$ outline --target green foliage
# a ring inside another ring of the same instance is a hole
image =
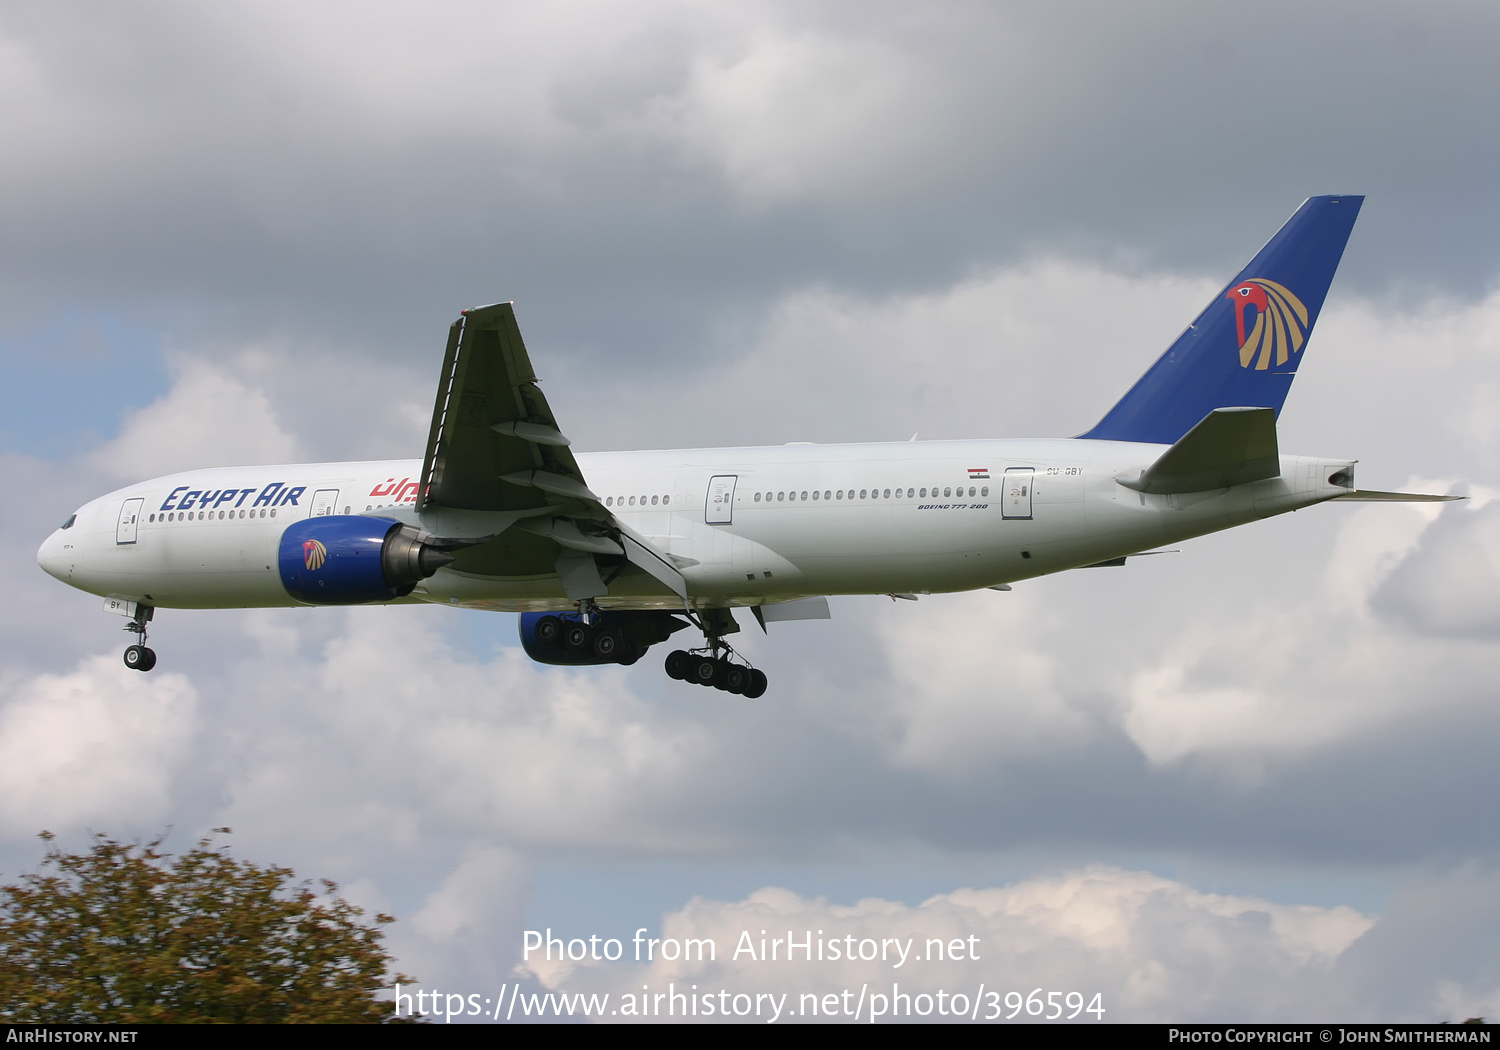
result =
[[[209,837],[176,858],[159,850],[162,838],[143,846],[123,844],[96,834],[91,850],[77,855],[49,847],[41,874],[25,875],[17,885],[0,886],[0,1021],[70,1023],[375,1023],[393,1020],[391,1003],[376,1001],[376,993],[411,978],[387,973],[390,958],[381,945],[382,927],[394,920],[378,913],[370,927],[359,922],[364,912],[336,895],[336,884],[323,881],[328,897],[322,900],[288,868],[258,866],[234,859]]]

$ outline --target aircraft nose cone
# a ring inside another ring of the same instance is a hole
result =
[[[60,580],[66,580],[69,575],[69,567],[63,559],[62,543],[59,533],[54,532],[40,547],[37,554],[37,560],[40,567],[51,576]]]

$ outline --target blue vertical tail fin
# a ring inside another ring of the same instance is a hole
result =
[[[1261,407],[1280,412],[1364,198],[1346,195],[1310,197],[1252,260],[1211,303],[1095,427],[1081,438],[1173,444],[1216,408]]]

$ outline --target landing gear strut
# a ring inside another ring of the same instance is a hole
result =
[[[145,645],[147,638],[147,625],[154,615],[154,606],[139,604],[131,620],[125,625],[124,630],[136,634],[140,643],[128,646],[123,653],[123,661],[128,668],[143,672],[149,671],[156,665],[157,657],[154,651]]]
[[[667,655],[664,668],[669,677],[757,699],[767,691],[768,679],[764,672],[737,661],[744,659],[723,639],[723,635],[739,629],[726,609],[705,610],[698,622],[708,645],[690,651],[676,650]]]

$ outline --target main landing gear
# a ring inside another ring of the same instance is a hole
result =
[[[737,661],[742,659],[724,639],[723,635],[736,632],[739,628],[728,609],[708,609],[692,619],[705,635],[707,646],[689,651],[677,650],[670,653],[665,660],[665,670],[669,677],[699,685],[712,687],[749,698],[758,698],[767,691],[768,679],[764,672]]]
[[[125,625],[124,630],[136,634],[140,643],[128,646],[123,653],[123,662],[127,668],[143,672],[149,671],[156,665],[157,659],[155,652],[144,644],[147,639],[147,625],[154,615],[154,606],[142,604],[136,607],[136,611],[129,623]]]
[[[536,640],[545,646],[555,646],[585,659],[629,665],[635,663],[645,651],[638,643],[628,638],[621,628],[600,623],[589,623],[547,615],[536,622],[534,630]]]
[[[665,659],[668,676],[755,699],[767,691],[767,675],[753,668],[723,639],[740,629],[728,608],[665,610],[599,610],[590,599],[580,601],[577,613],[522,612],[519,622],[520,639],[528,656],[541,663],[568,666],[583,666],[613,663],[628,665],[635,663],[650,648],[691,625],[703,632],[704,646],[673,652]]]
[[[718,656],[712,651],[696,650],[692,652],[676,650],[667,655],[664,668],[669,677],[704,686],[708,686],[754,699],[764,694],[768,686],[768,679],[764,672],[732,661],[733,651],[725,645],[726,655]]]

